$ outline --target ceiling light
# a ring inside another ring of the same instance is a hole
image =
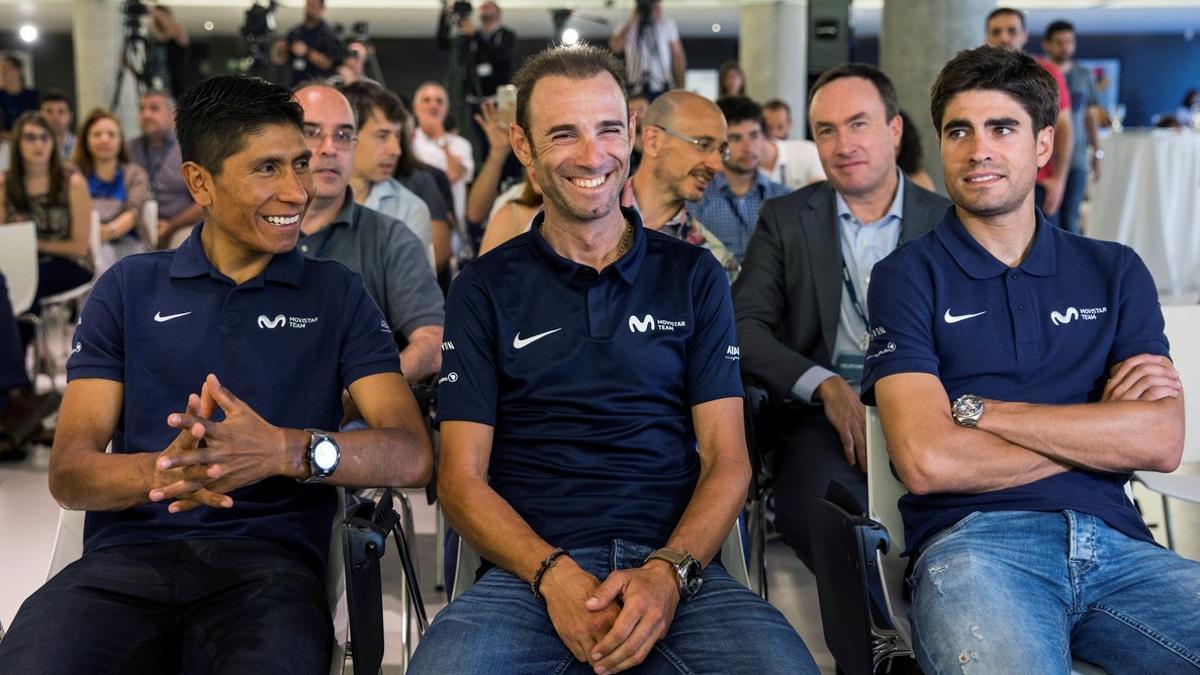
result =
[[[711,29],[713,33],[717,33],[721,32],[722,28],[721,24],[717,23],[713,23],[715,24],[712,24]]]
[[[32,43],[36,41],[38,37],[38,29],[34,26],[30,24],[27,24],[20,27],[19,32],[19,36],[21,40],[27,43]]]
[[[210,21],[205,21],[203,25],[204,30],[209,31],[214,30],[215,26],[214,22]]]
[[[580,38],[579,32],[573,28],[568,28],[563,31],[561,38],[562,44],[569,46],[575,45],[579,42]]]

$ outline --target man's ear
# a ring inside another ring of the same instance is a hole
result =
[[[184,181],[193,200],[203,208],[210,208],[214,202],[215,190],[215,182],[213,176],[207,169],[192,161],[187,161],[182,166],[182,173]]]
[[[1035,147],[1037,158],[1037,165],[1039,169],[1045,166],[1050,160],[1054,152],[1055,138],[1056,130],[1054,126],[1047,126],[1038,132],[1035,143]]]
[[[533,157],[533,151],[524,129],[514,121],[509,127],[510,143],[515,154],[522,165],[527,168],[532,165]]]
[[[638,134],[641,133],[640,122],[636,111],[631,111],[629,114],[629,119],[628,123],[629,129],[629,139],[630,147],[636,145]]]
[[[657,158],[664,140],[662,130],[655,126],[646,126],[642,131],[643,136],[642,140],[643,144],[643,155],[645,156]]]

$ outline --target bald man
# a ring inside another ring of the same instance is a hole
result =
[[[355,203],[349,184],[353,169],[357,129],[354,111],[347,99],[336,89],[322,85],[302,87],[295,92],[304,114],[304,137],[312,153],[313,199],[302,221],[299,248],[308,257],[334,259],[361,274],[367,291],[379,306],[403,348],[400,354],[401,368],[406,379],[412,384],[427,379],[440,369],[444,310],[442,295],[427,261],[425,247],[409,228],[395,219]]]
[[[627,183],[622,199],[622,205],[637,209],[642,217],[644,226],[709,249],[733,279],[739,264],[716,236],[706,230],[698,220],[689,214],[687,203],[699,201],[712,177],[722,169],[722,159],[728,152],[725,119],[719,108],[708,99],[688,91],[674,90],[661,95],[648,107],[644,120],[637,120],[642,141],[642,158],[638,171]]]
[[[466,186],[473,176],[475,165],[471,143],[463,137],[446,129],[446,120],[449,109],[449,99],[446,89],[438,82],[426,82],[417,89],[413,98],[413,111],[418,124],[413,137],[412,151],[420,161],[444,171],[451,183],[454,214],[460,226],[465,220]]]

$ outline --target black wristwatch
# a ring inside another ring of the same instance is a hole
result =
[[[664,547],[656,550],[647,557],[643,565],[653,560],[662,560],[670,564],[675,568],[678,587],[682,601],[687,601],[697,593],[703,582],[701,565],[691,555],[686,552]]]
[[[310,434],[308,448],[308,460],[310,468],[310,475],[303,483],[323,483],[335,472],[340,462],[340,449],[335,440],[328,433],[314,429],[307,429]]]

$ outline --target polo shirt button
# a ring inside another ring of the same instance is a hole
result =
[[[303,253],[307,253],[308,252],[308,248],[307,245],[301,245],[300,248]]]
[[[1020,311],[1024,311],[1024,306],[1022,305],[1018,305],[1018,310]]]

